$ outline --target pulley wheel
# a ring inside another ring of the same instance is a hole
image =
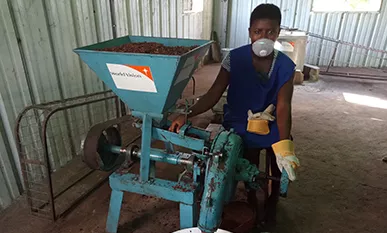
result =
[[[122,146],[121,136],[118,130],[114,127],[109,127],[105,129],[102,128],[97,125],[90,129],[84,143],[84,162],[91,168],[97,170],[110,171],[114,169],[119,164],[120,155],[104,150],[104,145],[111,145]]]

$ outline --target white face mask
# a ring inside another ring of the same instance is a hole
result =
[[[265,57],[269,55],[273,52],[274,48],[274,44],[275,42],[269,39],[263,38],[256,41],[252,44],[252,49],[255,54],[259,57]]]

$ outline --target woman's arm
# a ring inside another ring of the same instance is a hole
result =
[[[199,100],[195,105],[190,108],[191,113],[186,118],[190,118],[205,112],[211,108],[217,103],[224,92],[228,86],[230,74],[226,69],[222,67],[219,72],[217,77],[213,84],[207,93],[201,98]],[[169,129],[170,131],[179,133],[180,129],[185,123],[185,115],[179,115],[172,123]]]
[[[221,68],[216,79],[213,84],[209,90],[205,95],[201,97],[195,105],[190,108],[191,112],[188,116],[188,118],[190,118],[205,112],[207,111],[215,105],[219,100],[228,86],[229,80],[230,75],[228,71],[222,67]]]

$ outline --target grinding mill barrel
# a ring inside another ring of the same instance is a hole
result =
[[[188,82],[199,63],[206,53],[212,42],[208,40],[180,39],[172,38],[149,37],[136,36],[126,36],[79,48],[74,50],[80,57],[96,74],[131,110],[145,113],[162,114],[171,109],[180,97]],[[189,48],[181,54],[173,53],[170,55],[159,51],[153,52],[148,52],[146,47],[141,48],[144,51],[126,52],[117,51],[119,46],[133,45],[138,43],[145,43],[151,47],[157,44],[169,47],[177,47],[174,49]],[[108,49],[113,47],[117,49]]]

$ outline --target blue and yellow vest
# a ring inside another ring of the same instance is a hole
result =
[[[286,55],[279,51],[269,77],[265,74],[257,73],[253,65],[251,44],[249,44],[230,51],[230,78],[227,97],[227,103],[224,107],[224,119],[223,126],[227,129],[233,128],[242,138],[247,148],[269,148],[274,143],[279,141],[279,135],[277,121],[269,122],[270,133],[267,135],[260,135],[247,132],[247,113],[249,109],[254,113],[264,111],[271,103],[276,106],[278,92],[283,85],[291,79],[295,70],[295,63]],[[276,116],[276,112],[274,112],[273,116]]]

